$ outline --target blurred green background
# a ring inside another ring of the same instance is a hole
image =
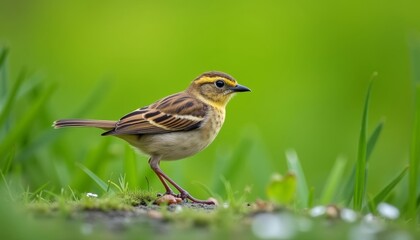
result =
[[[118,139],[100,137],[101,130],[89,129],[50,130],[50,124],[58,118],[81,118],[118,119],[124,114],[174,92],[182,91],[193,79],[204,71],[215,70],[226,71],[253,91],[235,97],[228,106],[225,124],[216,140],[203,152],[186,160],[162,163],[162,168],[179,183],[199,198],[208,196],[196,182],[200,182],[220,194],[220,166],[228,166],[233,157],[240,158],[235,163],[237,171],[229,171],[226,178],[238,192],[250,186],[252,198],[264,197],[264,187],[273,172],[286,173],[285,149],[296,149],[304,168],[309,186],[315,187],[315,193],[320,192],[333,163],[339,155],[348,158],[348,166],[356,160],[358,139],[364,98],[369,80],[375,71],[379,74],[374,80],[369,122],[369,133],[378,121],[385,119],[385,127],[371,160],[368,192],[375,193],[407,164],[412,122],[412,82],[415,68],[411,60],[411,50],[420,44],[420,2],[416,1],[210,1],[28,1],[0,0],[0,46],[10,48],[10,79],[15,80],[22,66],[39,79],[55,86],[54,93],[47,105],[48,115],[43,114],[44,124],[38,127],[55,136],[53,143],[41,145],[31,155],[21,159],[22,169],[29,166],[40,169],[39,176],[25,176],[32,190],[48,182],[56,189],[70,185],[84,186],[74,191],[96,191],[92,179],[74,180],[74,177],[86,175],[72,163],[79,162],[86,165],[92,150],[106,146],[104,157],[91,169],[103,179],[116,178],[124,172],[125,143]],[[147,165],[147,157],[138,157],[137,172],[143,188],[148,188],[143,177],[148,176],[150,187],[156,190],[163,190]],[[95,99],[89,103],[89,111],[78,111],[96,90]]]

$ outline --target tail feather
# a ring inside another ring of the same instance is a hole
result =
[[[115,128],[116,122],[117,121],[104,120],[100,120],[80,119],[62,119],[54,122],[53,125],[54,128],[73,127],[94,127],[106,130],[110,130],[114,128]]]

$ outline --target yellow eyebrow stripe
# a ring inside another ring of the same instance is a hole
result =
[[[217,80],[221,79],[225,81],[225,83],[229,85],[230,86],[236,86],[236,81],[222,77],[221,76],[213,77],[204,76],[194,81],[198,84],[213,83]]]

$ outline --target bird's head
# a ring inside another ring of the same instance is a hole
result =
[[[199,76],[193,81],[188,89],[190,92],[200,99],[214,106],[223,107],[227,104],[234,93],[241,92],[251,91],[250,89],[237,83],[235,79],[229,75],[225,73],[214,71],[204,73]]]

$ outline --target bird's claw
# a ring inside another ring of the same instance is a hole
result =
[[[188,200],[189,200],[194,203],[198,203],[212,205],[218,205],[218,204],[217,200],[213,198],[209,198],[208,200],[200,200],[193,197],[186,191],[182,191],[178,194],[176,194],[172,191],[168,191],[163,194],[158,194],[158,198],[155,202],[159,205],[163,203],[170,204],[175,204],[183,202],[188,202]]]

